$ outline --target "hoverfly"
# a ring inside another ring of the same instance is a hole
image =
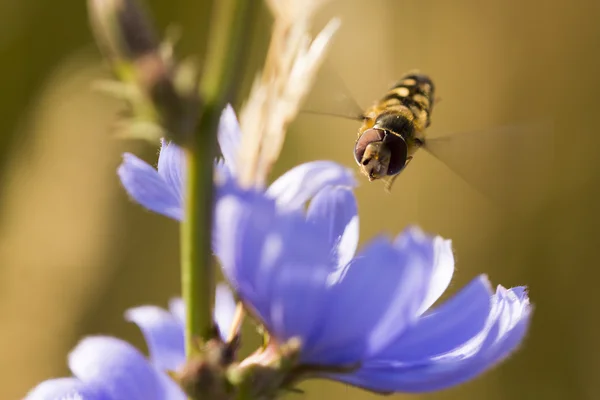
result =
[[[414,72],[405,75],[376,103],[365,111],[362,116],[363,122],[358,131],[358,137],[355,143],[354,154],[355,159],[362,173],[371,181],[383,178],[388,178],[386,188],[389,191],[394,180],[412,159],[414,154],[425,142],[425,129],[432,123],[430,118],[434,101],[434,84],[428,76]]]
[[[432,138],[426,136],[426,130],[431,124],[431,114],[436,100],[434,83],[430,77],[415,70],[405,74],[373,105],[365,109],[361,108],[350,94],[344,83],[334,71],[325,66],[326,79],[319,79],[324,83],[318,92],[313,91],[307,100],[308,106],[302,112],[348,118],[361,122],[354,145],[353,157],[361,172],[371,181],[382,180],[386,183],[385,188],[389,193],[395,180],[411,161],[419,148],[425,149],[486,196],[498,197],[498,191],[503,192],[496,177],[480,168],[481,158],[488,163],[494,158],[493,163],[504,171],[509,167],[507,159],[524,159],[516,154],[520,150],[535,153],[541,140],[532,133],[542,133],[547,144],[551,125],[546,121],[514,125],[468,133],[455,134]],[[481,156],[484,147],[494,146],[491,154],[469,160],[469,155]],[[483,189],[486,184],[494,186]],[[508,145],[502,149],[501,144]]]

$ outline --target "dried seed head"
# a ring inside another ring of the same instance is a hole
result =
[[[261,77],[255,81],[250,96],[241,113],[240,120],[243,135],[239,164],[243,166],[240,181],[245,186],[264,186],[268,173],[280,154],[288,125],[296,116],[304,99],[311,88],[317,72],[323,61],[332,38],[341,23],[338,19],[332,19],[313,41],[309,30],[314,14],[327,0],[272,0],[268,3],[275,18],[272,37],[265,64]]]

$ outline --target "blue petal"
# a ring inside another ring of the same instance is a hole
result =
[[[420,315],[429,308],[430,305],[437,300],[449,283],[453,271],[454,261],[449,242],[445,243],[441,237],[433,237],[426,234],[418,226],[409,226],[394,239],[394,247],[401,253],[420,251],[424,258],[421,264],[425,279],[425,288],[418,296],[421,302],[416,314]],[[448,256],[445,251],[447,246],[451,254]],[[450,270],[450,275],[448,278],[448,270]]]
[[[234,318],[236,309],[236,303],[232,292],[226,284],[217,284],[215,295],[215,305],[213,313],[213,318],[219,330],[221,339],[225,341],[228,340],[228,336],[232,328]],[[238,326],[238,331],[240,327]]]
[[[297,166],[288,171],[273,182],[266,192],[268,196],[275,199],[279,208],[296,209],[300,208],[311,198],[322,189],[327,186],[333,186],[337,185],[354,187],[356,184],[353,171],[341,165],[331,161],[314,161]]]
[[[356,200],[351,189],[344,187],[333,187],[329,186],[321,190],[311,201],[307,215],[307,220],[314,224],[322,225],[327,229],[328,235],[328,244],[331,250],[334,265],[342,267],[348,263],[354,255],[358,244],[359,234],[358,213]]]
[[[163,390],[159,376],[142,354],[129,344],[119,339],[108,337],[90,337],[81,341],[69,355],[69,366],[76,377],[80,379],[83,383],[92,387],[101,387],[111,400],[163,400]]]
[[[261,193],[253,192],[239,192],[231,191],[221,195],[215,207],[215,231],[213,237],[214,244],[213,248],[221,263],[223,272],[241,299],[250,307],[255,308],[254,312],[261,313],[268,309],[268,303],[263,293],[259,292],[257,286],[259,282],[266,283],[270,278],[268,271],[277,265],[276,261],[281,255],[276,247],[277,237],[268,235],[276,229],[277,222],[274,202],[264,197]],[[265,318],[262,314],[256,317]]]
[[[326,307],[327,295],[330,288],[328,281],[328,276],[332,270],[332,266],[330,262],[330,247],[326,237],[326,230],[306,222],[304,216],[300,213],[281,217],[277,231],[271,234],[271,238],[277,238],[277,246],[280,250],[281,255],[271,273],[272,278],[257,286],[267,299],[270,308],[268,314],[267,324],[270,332],[279,340],[285,340],[295,337],[299,337],[305,346],[309,346],[310,337],[323,323],[323,311]]]
[[[373,360],[384,364],[386,359],[391,363],[420,364],[427,363],[433,358],[448,353],[466,342],[483,330],[491,310],[490,297],[492,293],[486,277],[479,276],[452,298],[436,309],[424,315],[409,329],[386,348],[382,350],[380,354],[373,356]]]
[[[230,330],[232,323],[236,307],[235,299],[226,284],[218,284],[216,290],[216,294],[215,305],[213,313],[213,317],[219,329],[220,335],[223,340],[226,340]],[[183,332],[185,325],[185,304],[181,298],[174,298],[169,303],[169,310],[179,327],[183,336]]]
[[[185,320],[185,304],[181,298],[174,298],[169,301],[169,310],[176,318],[184,330]]]
[[[187,396],[176,382],[162,371],[156,370],[158,378],[158,382],[160,387],[160,392],[159,398],[162,400],[186,400]]]
[[[290,212],[277,209],[273,201],[260,194],[248,192],[224,195],[216,205],[216,223],[217,233],[215,243],[216,252],[220,259],[225,274],[241,299],[278,339],[283,340],[296,335],[301,335],[309,329],[316,316],[315,311],[322,307],[318,293],[326,284],[326,276],[331,268],[329,258],[330,250],[323,227],[308,223],[302,211]],[[318,285],[316,292],[314,285]]]
[[[126,319],[138,325],[145,337],[148,346],[151,362],[161,371],[176,370],[182,365],[185,360],[184,337],[182,326],[175,316],[163,309],[155,306],[141,306],[143,307],[132,308],[126,312]]]
[[[378,239],[369,244],[341,273],[333,282],[333,287],[325,304],[327,316],[320,332],[315,333],[311,346],[304,355],[306,362],[313,363],[335,365],[357,362],[385,347],[417,318],[417,311],[425,295],[428,273],[433,256],[431,246],[415,244],[411,248],[399,251],[384,239]],[[360,295],[366,291],[369,295]]]
[[[132,198],[142,205],[150,210],[181,221],[183,213],[182,206],[179,196],[175,191],[158,173],[153,167],[132,154],[126,153],[124,156],[123,162],[118,169],[118,174],[124,187]]]
[[[76,399],[81,400],[112,400],[104,394],[98,389],[84,383],[75,378],[58,378],[45,381],[41,383],[30,391],[27,395],[24,400],[72,400]]]
[[[522,289],[518,288],[514,291],[499,288],[498,293],[492,297],[492,308],[485,327],[469,341],[446,355],[437,357],[426,363],[419,364],[405,363],[368,363],[360,370],[353,374],[339,375],[332,378],[372,390],[387,392],[426,392],[439,390],[462,383],[475,377],[493,366],[511,353],[521,342],[528,328],[531,312],[528,298],[521,296]]]
[[[230,174],[235,175],[237,170],[237,161],[238,153],[241,141],[241,130],[234,109],[229,103],[224,109],[221,115],[218,132],[218,141],[224,161],[224,165],[228,170]]]
[[[186,169],[185,164],[185,156],[181,148],[169,141],[162,139],[161,142],[161,149],[159,155],[157,169],[159,174],[177,196],[181,205],[183,203],[183,184],[185,180],[185,173]]]
[[[419,310],[419,314],[423,313],[433,305],[445,291],[450,283],[454,272],[454,256],[452,250],[452,244],[450,240],[445,240],[439,236],[434,239],[434,253],[435,251],[432,276],[431,276],[427,294]]]

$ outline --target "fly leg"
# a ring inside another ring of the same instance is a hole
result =
[[[386,180],[385,188],[384,189],[387,193],[391,193],[391,189],[393,184],[402,171],[409,163],[413,158],[413,156],[409,156],[402,170],[398,173],[392,176]]]
[[[386,180],[384,189],[386,193],[390,194],[391,193],[391,189],[394,182],[398,176],[400,174],[396,174]]]

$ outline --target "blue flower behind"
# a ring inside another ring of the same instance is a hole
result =
[[[134,155],[127,152],[118,171],[122,184],[133,199],[150,210],[177,220],[183,219],[183,194],[185,178],[184,157],[182,150],[176,145],[163,140],[156,169]],[[322,188],[333,185],[356,186],[354,175],[351,170],[331,161],[315,161],[299,165],[281,176],[265,191],[268,196],[277,200],[279,206],[286,208],[300,208]],[[219,126],[218,139],[223,158],[216,165],[217,173],[227,180],[236,176],[238,167],[236,160],[241,140],[241,133],[235,113],[231,106],[227,106],[222,113]]]
[[[167,376],[166,371],[175,370],[185,362],[184,339],[184,306],[181,299],[173,299],[168,310],[153,306],[141,306],[126,311],[126,319],[137,324],[146,338],[150,359],[146,359],[140,352],[128,343],[116,338],[104,336],[94,336],[83,339],[68,356],[68,364],[75,377],[51,379],[41,383],[28,393],[26,400],[183,400],[187,398],[179,387]],[[235,301],[227,286],[222,284],[217,287],[216,293],[214,317],[223,340],[231,326],[235,308]]]

